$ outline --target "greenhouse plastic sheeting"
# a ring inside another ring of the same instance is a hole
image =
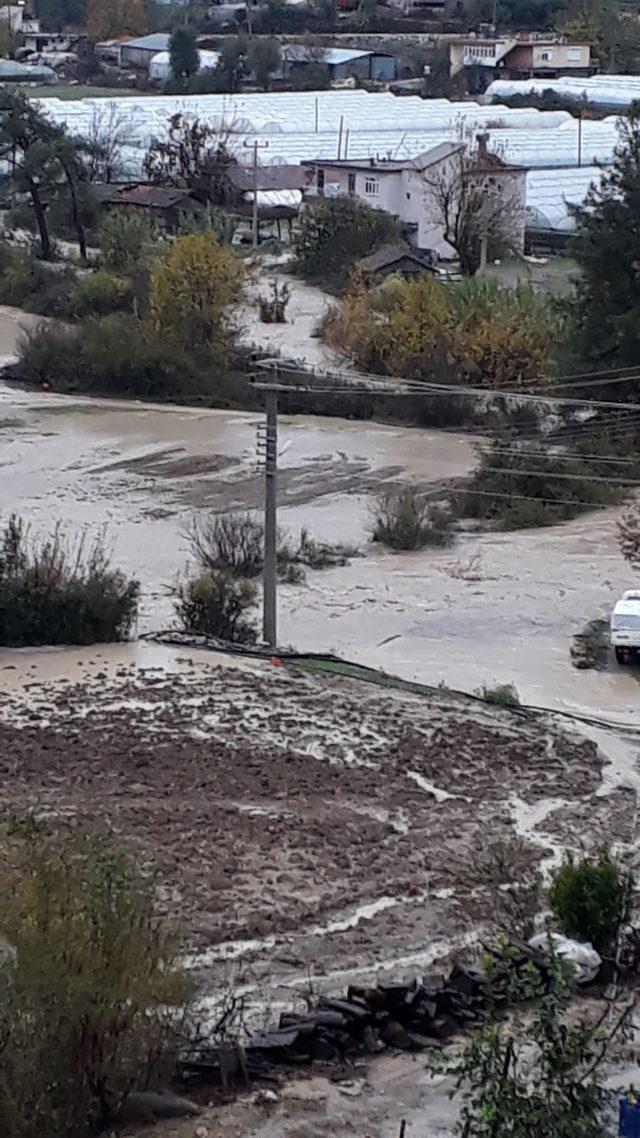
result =
[[[587,104],[624,110],[635,100],[640,99],[640,75],[599,75],[588,78],[577,78],[565,77],[557,79],[495,80],[489,85],[486,92],[489,97],[498,99],[517,95],[542,94],[546,89]]]

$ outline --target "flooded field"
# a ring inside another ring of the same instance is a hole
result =
[[[629,671],[577,672],[569,666],[570,637],[591,617],[604,614],[631,578],[615,543],[615,511],[596,512],[554,529],[511,534],[462,535],[450,550],[395,555],[370,545],[371,508],[377,493],[407,480],[430,485],[466,474],[474,462],[473,438],[465,435],[310,417],[283,418],[280,431],[279,521],[283,529],[295,535],[303,525],[319,538],[358,545],[364,554],[346,567],[309,575],[306,587],[281,586],[279,598],[281,641],[303,650],[329,651],[424,682],[442,682],[466,690],[502,682],[514,682],[525,702],[585,710],[635,720],[639,686]],[[26,391],[0,386],[0,493],[4,502],[44,531],[60,519],[71,532],[104,532],[118,565],[142,579],[141,631],[167,627],[173,620],[170,590],[189,559],[184,527],[193,514],[232,508],[261,509],[264,483],[256,459],[256,431],[260,415],[113,402]]]

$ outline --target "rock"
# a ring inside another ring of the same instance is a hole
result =
[[[257,1105],[272,1105],[279,1101],[279,1095],[274,1091],[270,1089],[258,1089],[252,1097],[252,1102]]]
[[[389,1019],[382,1027],[380,1031],[380,1037],[387,1046],[405,1050],[409,1050],[413,1049],[413,1042],[408,1032],[395,1020]]]
[[[199,1115],[201,1111],[198,1105],[187,1099],[169,1094],[162,1094],[150,1092],[132,1092],[123,1099],[117,1114],[118,1122],[130,1124],[143,1123],[149,1124],[164,1119],[191,1117]]]

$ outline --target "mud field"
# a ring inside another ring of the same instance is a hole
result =
[[[279,981],[294,986],[310,967],[333,985],[373,967],[409,971],[463,936],[482,916],[482,901],[464,898],[472,854],[487,836],[521,836],[547,866],[569,845],[632,840],[635,794],[633,752],[607,760],[592,741],[536,717],[437,694],[430,697],[407,695],[349,679],[313,675],[264,663],[209,662],[205,652],[181,653],[180,672],[120,665],[102,671],[99,647],[79,682],[33,680],[1,696],[0,803],[2,809],[70,820],[93,829],[106,823],[127,840],[140,863],[159,870],[159,905],[201,955],[202,966],[250,957],[258,968],[285,970]]]

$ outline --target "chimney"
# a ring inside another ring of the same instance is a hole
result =
[[[476,139],[478,151],[478,159],[481,161],[486,159],[488,155],[489,132],[486,132],[476,134]]]

